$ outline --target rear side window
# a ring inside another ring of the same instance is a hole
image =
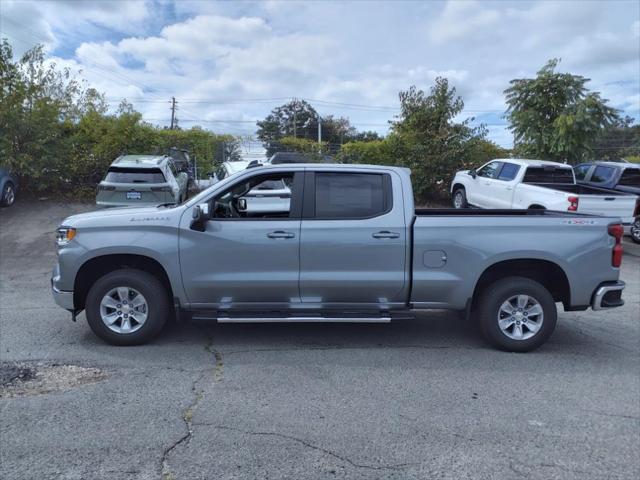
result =
[[[625,169],[622,174],[618,184],[624,186],[640,187],[640,169]]]
[[[513,180],[516,176],[521,166],[514,164],[508,163],[504,163],[504,164],[497,178],[500,180],[509,181]]]
[[[105,181],[115,183],[165,183],[166,181],[161,169],[132,168],[110,167],[105,178]]]
[[[490,163],[481,168],[477,172],[478,176],[489,178],[495,178],[497,175],[503,162],[490,162]]]
[[[546,166],[544,167],[528,167],[523,178],[523,183],[574,183],[573,170],[570,168],[566,168],[550,166]]]
[[[575,167],[574,168],[574,173],[576,180],[584,180],[591,166],[590,164],[582,164],[584,165],[579,165]]]
[[[383,214],[391,209],[390,186],[390,177],[385,174],[328,173],[317,172],[315,176],[315,219],[348,219],[369,218]]]
[[[597,166],[594,171],[591,178],[591,182],[602,183],[610,180],[615,172],[615,170],[613,167],[601,166]]]

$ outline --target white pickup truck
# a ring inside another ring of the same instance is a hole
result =
[[[621,218],[626,229],[633,223],[634,214],[638,207],[638,197],[619,192],[576,184],[573,169],[567,164],[539,160],[507,159],[496,159],[487,163],[480,168],[457,172],[451,186],[452,199],[455,208],[465,208],[472,207],[499,209],[543,209],[561,211],[568,211]]]

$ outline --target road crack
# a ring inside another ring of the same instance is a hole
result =
[[[293,436],[277,432],[257,431],[251,431],[223,425],[218,425],[206,423],[198,423],[199,426],[209,426],[217,429],[237,432],[245,435],[262,436],[269,436],[281,438],[298,443],[306,447],[323,453],[350,465],[356,468],[375,470],[401,470],[409,466],[415,464],[409,463],[386,465],[371,465],[358,463],[345,456],[323,447],[313,444],[306,440]]]
[[[213,372],[213,383],[218,383],[222,381],[224,377],[224,365],[221,353],[213,348],[213,340],[209,338],[209,342],[204,347],[205,351],[212,354],[215,361],[213,369],[209,368],[202,370],[200,375],[194,380],[191,387],[191,391],[194,399],[190,404],[182,413],[182,419],[186,428],[186,433],[164,450],[162,455],[160,464],[161,470],[161,476],[163,480],[174,480],[176,477],[172,472],[168,461],[169,457],[176,448],[181,445],[188,445],[194,433],[194,429],[193,416],[198,406],[205,396],[204,388],[198,386],[202,381]]]

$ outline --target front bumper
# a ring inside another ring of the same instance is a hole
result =
[[[593,295],[591,305],[593,310],[600,310],[618,307],[624,305],[624,301],[621,297],[622,291],[625,287],[625,283],[621,281],[617,281],[613,282],[607,282],[600,285],[595,291]]]
[[[51,281],[52,293],[55,303],[61,307],[70,311],[75,311],[74,300],[74,296],[73,291],[65,291],[58,288],[58,284],[60,281],[59,267],[60,266],[56,265],[52,273]]]

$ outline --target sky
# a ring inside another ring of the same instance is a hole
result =
[[[551,58],[561,58],[559,69],[590,78],[589,88],[598,92],[624,114],[640,120],[640,2],[636,1],[382,1],[305,1],[224,2],[152,0],[128,1],[0,1],[0,35],[8,38],[17,56],[38,43],[44,44],[49,61],[79,73],[92,86],[105,93],[112,109],[125,97],[152,124],[169,125],[171,96],[178,101],[177,116],[181,127],[199,125],[215,132],[245,135],[255,134],[255,121],[264,118],[271,109],[293,98],[306,99],[322,115],[347,116],[359,130],[374,130],[385,135],[389,122],[398,112],[398,92],[414,85],[427,92],[438,75],[448,78],[466,104],[460,120],[473,117],[473,124],[486,124],[490,139],[505,147],[512,146],[512,136],[506,127],[504,93],[511,79],[531,77]]]

